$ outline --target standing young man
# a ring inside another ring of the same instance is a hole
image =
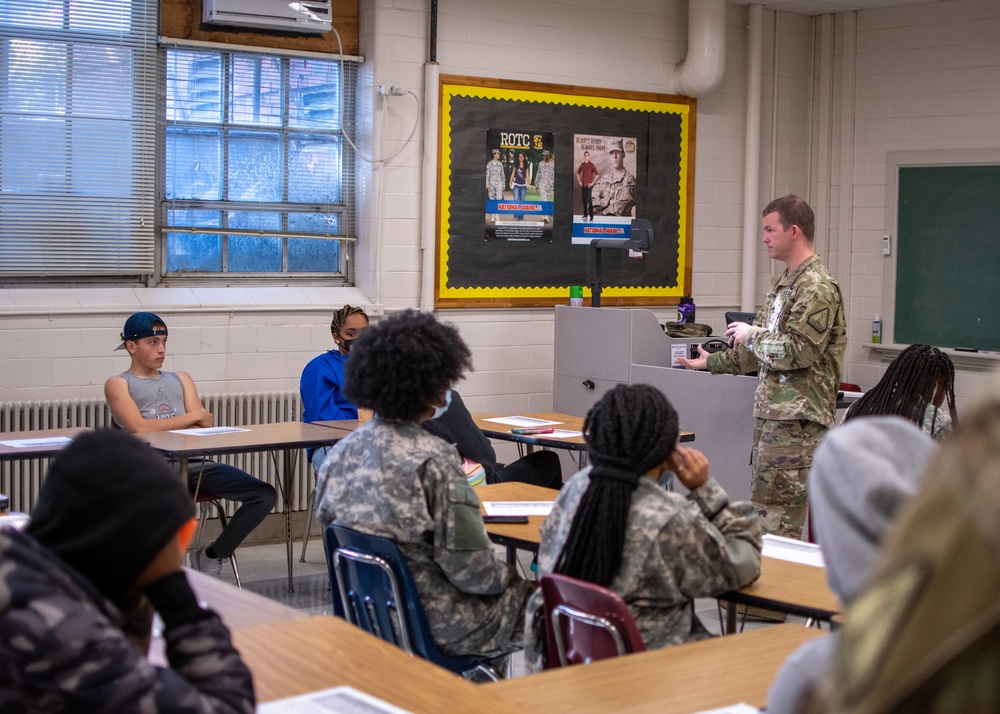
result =
[[[786,270],[774,283],[752,325],[738,322],[729,324],[726,334],[732,348],[710,355],[699,347],[699,358],[678,360],[689,369],[707,369],[714,373],[742,374],[758,370],[760,381],[754,401],[755,435],[752,456],[753,479],[751,500],[756,505],[765,531],[800,540],[806,515],[806,479],[814,450],[835,422],[836,395],[846,343],[846,328],[841,291],[814,250],[814,212],[802,198],[791,195],[771,201],[763,211],[763,241],[771,258],[786,263]]]
[[[105,397],[115,423],[126,431],[135,434],[148,432],[212,426],[215,417],[202,406],[194,381],[187,373],[162,371],[168,334],[166,324],[152,312],[138,312],[129,317],[120,336],[122,343],[116,350],[126,350],[132,359],[128,370],[106,380]],[[197,570],[216,576],[220,575],[223,562],[275,506],[276,493],[273,487],[232,466],[207,460],[191,459],[188,487],[242,503],[215,542],[192,553],[192,564]]]
[[[592,193],[594,183],[601,177],[595,165],[591,162],[589,151],[585,151],[583,157],[583,161],[579,166],[577,170],[578,183],[581,188],[581,193],[583,205],[582,216],[582,221],[593,220],[594,212]]]

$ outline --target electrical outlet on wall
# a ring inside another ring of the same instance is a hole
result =
[[[891,238],[889,234],[884,234],[882,237],[882,254],[886,256],[891,255]]]

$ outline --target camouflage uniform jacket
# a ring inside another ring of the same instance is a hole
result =
[[[253,713],[255,702],[251,675],[230,642],[228,630],[215,615],[164,630],[169,669],[153,666],[146,660],[146,653],[127,633],[126,616],[75,571],[25,533],[0,528],[0,712],[76,712],[120,714],[127,712],[216,713]]]
[[[554,166],[554,161],[541,161],[538,165],[536,180],[536,185],[542,195],[542,200],[551,200],[551,195],[554,188],[555,175]]]
[[[728,495],[714,479],[685,496],[665,490],[650,478],[641,478],[631,500],[621,566],[609,587],[626,601],[648,650],[708,638],[709,634],[693,612],[694,598],[713,597],[755,581],[760,574],[762,537],[756,511],[749,502],[728,503]],[[579,504],[590,482],[589,467],[575,474],[559,493],[552,511],[541,526],[541,542],[537,561],[540,575],[552,571],[563,549]],[[531,598],[526,615],[525,642],[526,667],[530,671],[541,670],[540,654],[531,623],[536,609],[542,604],[540,591]]]
[[[487,164],[486,177],[486,183],[489,199],[494,200],[503,200],[504,178],[504,170],[503,165],[500,161],[492,160]]]
[[[447,654],[498,654],[519,649],[524,602],[535,586],[518,578],[512,568],[497,559],[483,525],[478,497],[467,483],[456,448],[414,424],[389,421],[375,417],[334,446],[319,475],[317,519],[324,525],[331,523],[391,539],[400,547],[412,572],[436,643]]]
[[[816,254],[805,260],[790,273],[786,270],[773,284],[763,306],[757,314],[745,343],[738,348],[712,354],[708,359],[708,367],[712,373],[741,374],[758,370],[760,382],[755,398],[754,416],[761,419],[780,420],[805,419],[831,428],[835,423],[836,397],[846,343],[846,325],[840,289]]]
[[[615,216],[629,216],[635,204],[636,181],[634,176],[625,169],[616,178],[613,171],[602,175],[594,185],[593,190],[593,199],[595,211],[602,215]]]

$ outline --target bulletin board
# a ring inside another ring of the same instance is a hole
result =
[[[435,291],[436,308],[546,306],[568,302],[570,286],[583,286],[587,305],[594,273],[594,252],[590,238],[627,238],[632,217],[651,220],[655,236],[653,256],[626,250],[602,250],[602,305],[672,305],[691,292],[691,270],[696,100],[688,97],[442,75],[440,79],[439,175]],[[585,193],[578,184],[588,160],[599,174],[590,191],[593,204],[588,221]],[[654,276],[649,265],[660,265]]]

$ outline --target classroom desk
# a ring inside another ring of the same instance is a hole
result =
[[[339,618],[327,616],[267,623],[233,630],[233,642],[253,674],[258,702],[265,702],[341,685],[351,686],[416,714],[504,712],[508,711],[539,712],[531,702],[519,706],[504,700],[499,693],[466,681],[445,669],[429,663],[371,635]]]
[[[247,590],[243,590],[227,582],[191,569],[185,569],[186,576],[199,601],[218,613],[223,621],[231,630],[273,622],[279,622],[301,619],[308,619],[308,614]]]
[[[188,461],[191,457],[209,457],[220,454],[268,451],[273,453],[277,462],[276,452],[281,451],[283,459],[283,469],[276,469],[276,476],[283,502],[288,571],[288,591],[293,592],[293,565],[290,499],[292,480],[300,448],[322,446],[336,442],[347,434],[337,430],[300,422],[281,422],[241,427],[244,431],[212,435],[195,435],[170,432],[150,432],[136,435],[161,453],[180,460],[182,477],[187,483]]]
[[[63,443],[45,443],[26,447],[14,447],[0,444],[0,461],[11,461],[44,458],[53,456],[67,446]],[[92,430],[88,427],[73,427],[67,428],[9,432],[0,433],[0,441],[17,441],[21,440],[74,438],[80,434]]]
[[[486,523],[486,530],[491,540],[507,548],[507,563],[514,563],[517,549],[527,550],[537,552],[540,542],[540,526],[545,516],[529,516],[529,522],[525,524],[508,524]],[[490,501],[554,501],[558,494],[558,490],[520,482],[502,482],[478,487],[474,489],[481,502]],[[481,507],[481,511],[485,516],[485,508]]]
[[[829,620],[843,609],[837,597],[829,589],[824,568],[772,558],[763,557],[761,578],[739,590],[722,595],[718,599],[738,604],[760,607],[818,620]],[[731,633],[736,631],[738,607],[728,607],[727,612],[727,632]]]
[[[617,712],[684,713],[727,706],[743,701],[758,707],[765,706],[767,692],[780,666],[789,654],[804,642],[827,634],[815,629],[786,624],[765,627],[737,635],[603,660],[595,663],[551,670],[515,679],[480,686],[520,705],[531,705],[550,714],[565,712],[575,714]]]

